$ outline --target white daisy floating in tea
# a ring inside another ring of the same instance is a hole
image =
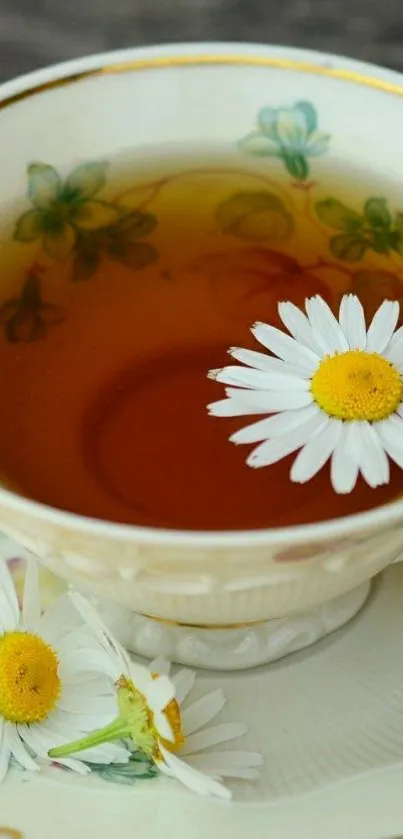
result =
[[[222,690],[218,689],[204,696],[186,707],[182,708],[195,683],[196,676],[193,671],[182,669],[170,678],[170,664],[161,658],[147,667],[134,663],[105,627],[100,617],[85,599],[74,592],[71,597],[86,621],[95,631],[104,650],[105,663],[115,681],[118,714],[109,725],[86,736],[50,751],[50,757],[58,759],[117,740],[129,740],[135,749],[144,753],[162,773],[176,779],[190,790],[204,796],[210,795],[231,799],[231,792],[222,782],[223,777],[253,780],[258,777],[258,768],[264,760],[260,754],[241,750],[210,751],[211,747],[231,741],[245,734],[248,728],[242,723],[223,723],[204,729],[221,711],[226,701]]]
[[[290,472],[291,481],[303,484],[319,472],[330,459],[331,484],[338,494],[353,491],[360,473],[369,486],[374,488],[390,481],[389,458],[403,469],[403,326],[396,330],[399,314],[399,303],[385,300],[376,312],[367,330],[363,306],[354,294],[342,296],[338,320],[325,301],[318,296],[305,300],[306,314],[289,302],[278,303],[279,316],[290,335],[270,325],[258,322],[252,328],[253,336],[271,354],[233,347],[228,353],[244,366],[230,366],[210,371],[209,376],[226,385],[226,399],[208,405],[209,413],[220,418],[265,414],[270,415],[233,434],[230,439],[237,444],[259,444],[248,457],[247,464],[256,468],[268,466],[298,451]]]
[[[37,563],[33,560],[28,563],[21,612],[13,581],[5,561],[0,559],[0,782],[5,778],[12,758],[27,770],[38,770],[43,762],[49,763],[48,750],[71,737],[76,737],[92,729],[95,721],[101,725],[111,718],[114,706],[114,695],[110,681],[105,674],[96,637],[85,625],[66,595],[41,614]],[[121,744],[107,744],[100,749],[87,751],[80,756],[86,762],[106,763],[128,761],[129,753]],[[91,771],[86,764],[73,758],[59,761],[71,769],[84,773]]]

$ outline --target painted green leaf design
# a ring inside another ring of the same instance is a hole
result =
[[[79,250],[74,259],[73,266],[73,276],[72,278],[74,282],[87,281],[95,274],[99,267],[101,262],[101,252],[82,249]]]
[[[106,185],[106,174],[108,167],[108,162],[90,162],[82,164],[73,170],[66,180],[63,192],[64,197],[66,201],[84,200],[88,200],[98,193]]]
[[[309,173],[309,166],[306,158],[301,154],[294,154],[284,151],[281,155],[287,170],[291,175],[294,178],[299,181],[304,181],[307,177]]]
[[[317,202],[315,206],[315,212],[320,221],[328,226],[336,229],[349,231],[358,230],[362,227],[363,221],[360,215],[353,210],[336,199],[330,198]]]
[[[157,220],[154,214],[135,211],[127,214],[122,218],[116,226],[116,231],[119,236],[123,236],[126,241],[132,241],[143,238],[151,234],[154,230],[157,224]]]
[[[38,210],[31,210],[22,215],[17,221],[14,233],[14,238],[15,240],[27,243],[35,241],[42,235],[43,219],[43,214]]]
[[[113,241],[108,245],[107,253],[110,258],[121,263],[132,270],[140,270],[145,268],[155,262],[158,258],[158,252],[154,246],[148,243],[139,242]]]
[[[94,230],[111,226],[116,223],[119,216],[119,212],[117,208],[111,204],[105,202],[95,201],[86,201],[75,204],[71,211],[71,219],[74,224],[81,229],[86,230]]]
[[[76,238],[76,232],[70,224],[64,224],[59,227],[49,231],[44,236],[44,250],[50,258],[59,261],[64,261],[70,254],[75,244]]]
[[[312,104],[306,101],[296,102],[295,108],[302,112],[305,118],[306,125],[308,133],[310,134],[317,130],[317,115],[316,110]]]
[[[244,240],[257,242],[283,240],[287,238],[292,234],[294,227],[293,219],[280,198],[273,193],[262,191],[258,192],[242,192],[232,196],[221,204],[217,211],[217,219],[220,231]]]
[[[386,229],[385,231],[375,232],[370,238],[372,250],[380,254],[384,254],[389,253],[390,250],[398,250],[399,240],[399,235],[397,231]]]
[[[103,780],[125,785],[133,785],[136,781],[154,779],[157,775],[157,770],[154,764],[147,759],[134,753],[127,763],[96,764],[92,763],[88,765],[93,772],[100,776]]]
[[[337,259],[352,262],[358,261],[364,254],[370,245],[370,243],[363,237],[352,234],[346,234],[335,237],[330,240],[330,248],[332,253]]]
[[[28,194],[34,206],[40,210],[47,210],[58,200],[61,190],[61,180],[56,170],[51,166],[40,163],[34,163],[29,165],[27,170],[28,178]]]
[[[392,220],[391,215],[388,209],[386,200],[382,198],[370,198],[365,202],[364,211],[365,217],[370,227],[387,229],[390,228]]]

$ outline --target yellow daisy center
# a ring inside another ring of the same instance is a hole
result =
[[[33,634],[14,631],[3,634],[0,638],[0,715],[10,722],[24,724],[38,723],[45,719],[54,707],[59,696],[61,683],[58,674],[58,660],[55,651],[39,637]]]
[[[383,420],[395,411],[402,399],[402,381],[397,369],[381,355],[359,350],[352,350],[344,353],[325,357],[321,362],[311,381],[311,392],[318,405],[330,416],[345,420],[364,420],[372,422]]]

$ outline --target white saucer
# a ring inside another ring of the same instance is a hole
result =
[[[244,839],[247,832],[255,839],[271,836],[287,839],[382,839],[403,834],[403,678],[402,655],[403,631],[403,565],[395,565],[375,581],[369,601],[353,622],[309,649],[274,664],[242,673],[200,672],[198,683],[200,694],[213,687],[222,686],[229,699],[221,718],[248,722],[249,732],[240,746],[264,752],[265,764],[259,781],[233,784],[234,800],[230,804],[194,796],[166,778],[122,778],[118,784],[94,774],[85,778],[52,767],[39,775],[13,770],[0,788],[0,824],[15,832],[0,827],[0,839],[31,839],[106,839],[138,835],[151,839],[219,839],[227,834],[232,839]],[[54,583],[46,571],[43,584],[50,598]],[[4,541],[1,554],[15,555],[15,549]]]

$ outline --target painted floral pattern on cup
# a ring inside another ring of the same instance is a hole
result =
[[[335,258],[349,262],[358,262],[368,250],[372,250],[381,255],[388,254],[393,251],[403,255],[403,213],[397,211],[393,216],[389,209],[386,200],[381,197],[371,197],[365,202],[362,211],[358,212],[335,198],[331,197],[316,203],[315,211],[320,222],[336,231],[336,235],[330,238],[329,246],[332,253]]]
[[[286,287],[287,298],[299,307],[303,306],[306,297],[318,294],[330,303],[331,297],[328,287],[317,274],[318,265],[303,265],[292,257],[270,248],[254,246],[246,246],[234,251],[220,251],[207,253],[198,259],[195,268],[209,278],[212,292],[217,304],[226,317],[236,318],[244,322],[247,316],[251,323],[256,320],[268,320],[272,325],[282,326],[278,313],[278,301],[283,298]]]
[[[258,113],[257,128],[240,141],[239,146],[244,151],[257,157],[276,157],[281,160],[289,173],[296,181],[304,182],[308,177],[310,172],[309,159],[325,154],[328,150],[331,135],[318,130],[318,119],[315,107],[310,102],[302,101],[296,103],[291,107],[280,108],[266,107]]]
[[[91,161],[78,165],[64,180],[53,166],[40,162],[30,164],[27,169],[28,193],[32,208],[18,218],[14,232],[14,240],[26,243],[41,241],[44,252],[50,259],[62,261],[73,257],[72,280],[87,280],[95,273],[104,257],[120,262],[132,269],[141,269],[158,259],[158,253],[153,245],[139,241],[151,233],[158,221],[152,214],[129,210],[118,202],[102,200],[99,194],[106,185],[108,163],[103,161]]]
[[[0,323],[3,327],[6,340],[11,343],[22,342],[29,343],[45,337],[50,327],[62,323],[65,319],[65,313],[61,307],[45,301],[41,295],[40,279],[37,271],[34,267],[27,275],[19,297],[11,298],[0,306]]]

